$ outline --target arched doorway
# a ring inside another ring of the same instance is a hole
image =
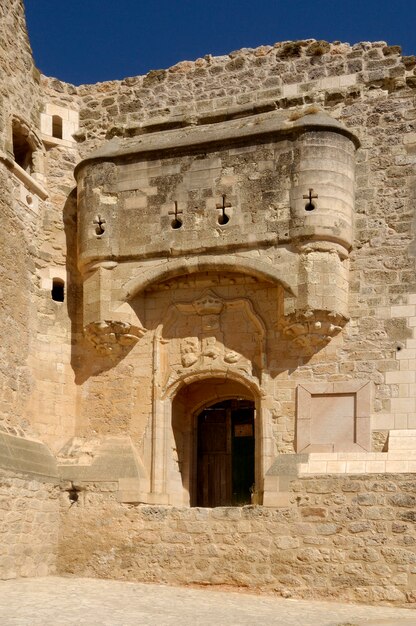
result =
[[[251,491],[256,483],[256,492],[261,482],[261,467],[260,454],[261,428],[258,420],[260,399],[257,392],[250,383],[210,373],[206,378],[199,378],[181,386],[173,398],[171,406],[174,462],[169,471],[169,490],[183,493],[182,500],[183,504],[208,507],[242,505],[251,503]]]
[[[239,506],[251,503],[251,494],[254,487],[255,471],[254,401],[240,399],[234,398],[205,407],[197,416],[197,461],[196,465],[197,481],[196,498],[195,505],[205,507],[228,506]]]

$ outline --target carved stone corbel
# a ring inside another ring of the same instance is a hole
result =
[[[110,320],[103,320],[105,321],[93,322],[87,325],[84,329],[84,333],[87,338],[101,355],[106,356],[120,356],[133,347],[146,331],[144,329],[125,322]]]
[[[333,337],[340,332],[347,322],[348,318],[341,314],[320,310],[308,310],[306,311],[296,311],[284,318],[281,323],[284,335],[292,341],[295,346],[307,352],[312,352],[323,347],[328,344]]]

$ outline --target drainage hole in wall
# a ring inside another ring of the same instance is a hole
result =
[[[71,504],[76,503],[79,499],[79,491],[73,486],[69,489],[68,490],[68,496],[71,503]]]

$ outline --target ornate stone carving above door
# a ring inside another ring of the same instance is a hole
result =
[[[247,298],[229,300],[221,298],[211,290],[206,290],[191,302],[178,302],[170,306],[160,330],[161,349],[166,355],[160,359],[163,368],[162,379],[165,385],[190,370],[221,370],[225,372],[231,368],[243,372],[248,376],[260,377],[266,356],[264,323],[254,309],[251,301]]]
[[[189,337],[182,340],[180,345],[181,355],[181,363],[184,368],[196,367],[199,365],[204,367],[212,365],[223,368],[233,365],[251,375],[252,375],[252,366],[250,361],[234,350],[229,350],[214,337],[203,337],[201,340],[195,337]]]

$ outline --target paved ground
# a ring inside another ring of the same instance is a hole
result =
[[[216,590],[173,587],[160,585],[89,579],[52,577],[46,578],[13,580],[0,582],[0,626],[65,626],[69,625],[106,626],[141,626],[153,624],[159,626],[223,626],[227,625],[298,626],[416,626],[416,610],[382,607],[359,606],[336,603],[303,601]]]

